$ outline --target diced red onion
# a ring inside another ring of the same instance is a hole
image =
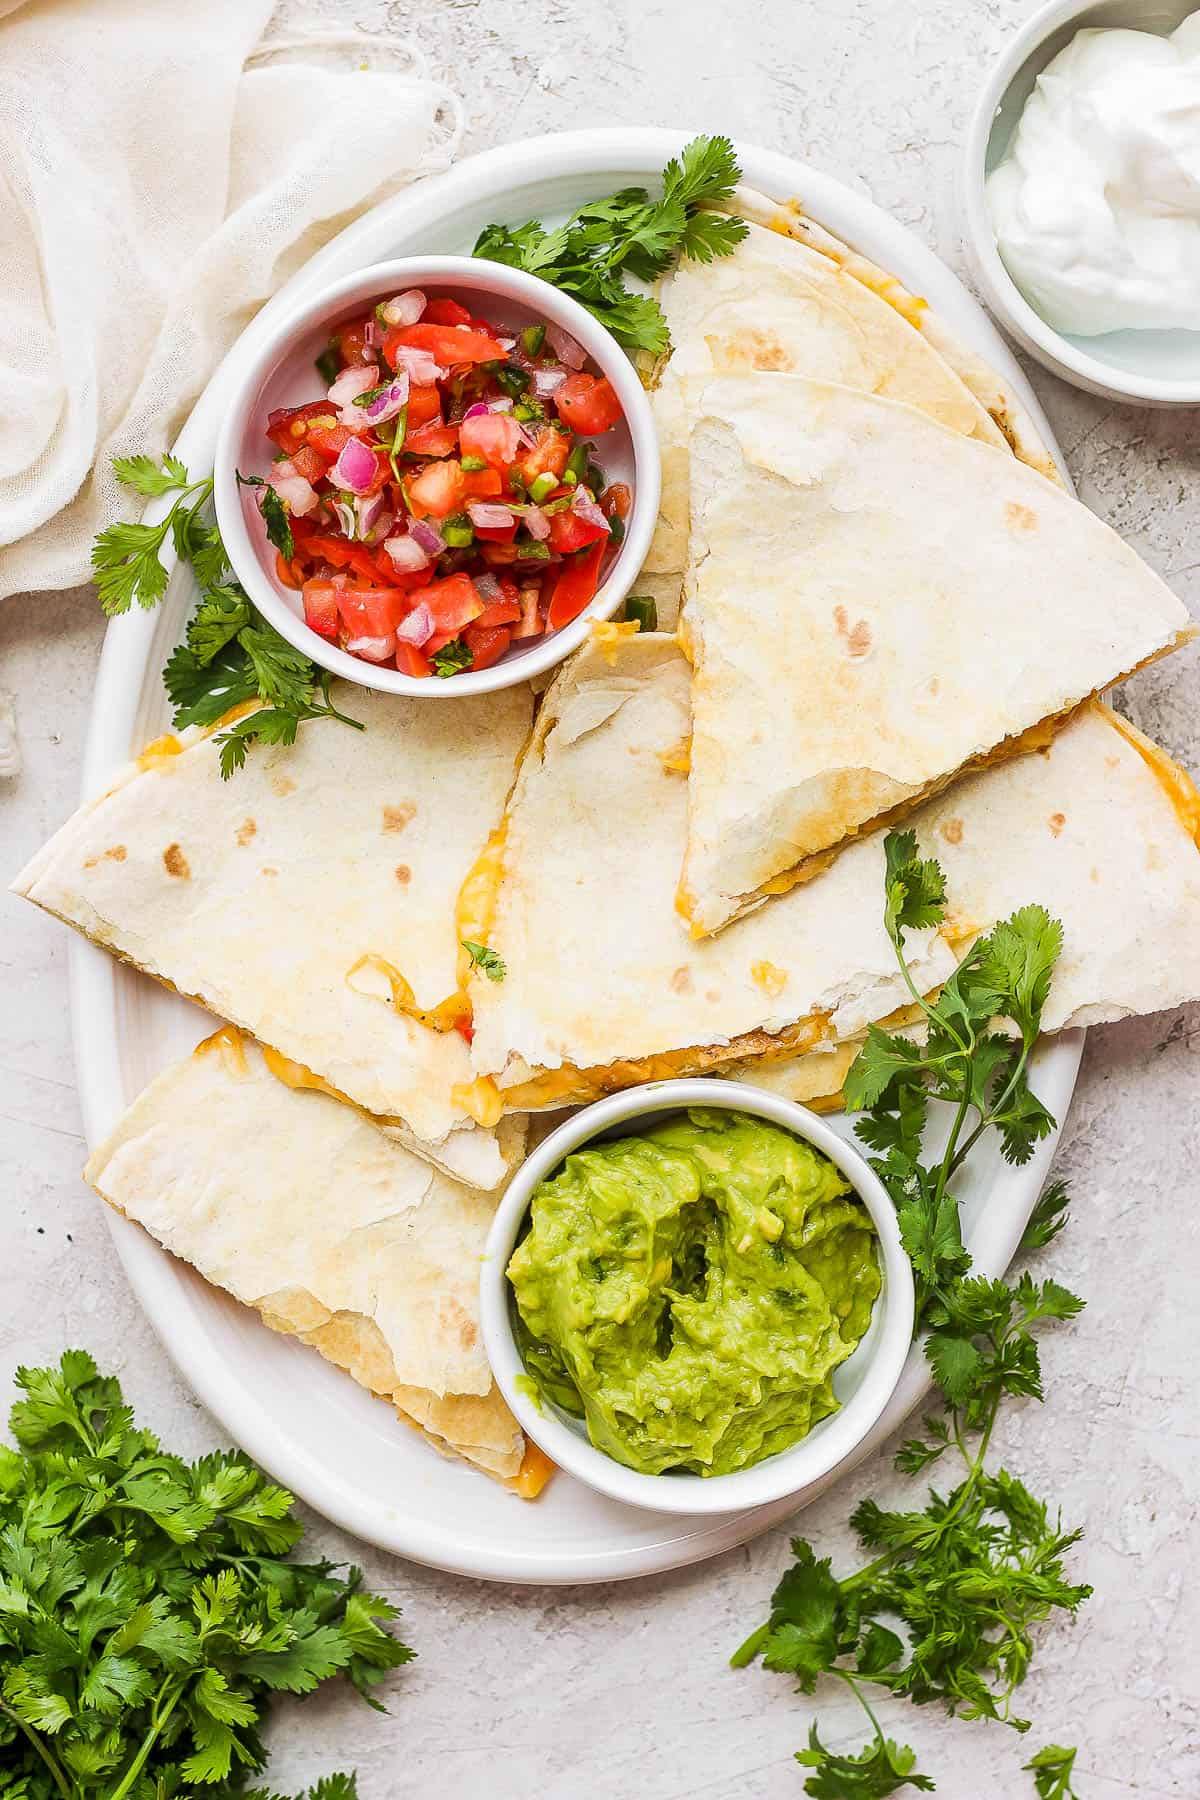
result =
[[[399,572],[416,572],[429,566],[432,559],[430,553],[419,544],[413,534],[395,535],[384,540],[383,548]]]
[[[551,528],[549,519],[542,509],[534,505],[530,505],[524,516],[524,523],[531,537],[536,541],[544,541],[549,538]]]
[[[410,537],[433,558],[439,555],[446,546],[439,531],[426,520],[412,519],[408,528]]]
[[[391,515],[387,505],[385,496],[382,491],[368,497],[361,497],[355,500],[355,511],[357,523],[357,536],[365,541],[370,533],[378,531],[381,523],[385,530],[391,522]]]
[[[339,409],[346,407],[358,396],[367,391],[378,382],[378,371],[358,364],[343,371],[328,389],[328,398],[332,406]]]
[[[514,515],[508,507],[484,502],[469,502],[466,510],[473,524],[478,527],[500,529],[513,524]]]
[[[359,405],[358,409],[372,426],[395,418],[407,403],[409,395],[409,378],[407,372],[402,372],[389,382],[383,391],[363,405]]]
[[[357,534],[357,518],[353,505],[346,500],[334,500],[332,504],[334,513],[340,529],[347,538],[353,540]]]
[[[512,351],[516,345],[516,339],[512,337],[497,336],[496,341],[506,352]]]
[[[582,346],[564,330],[554,323],[547,323],[546,342],[558,360],[572,370],[582,369],[586,360],[586,353]]]
[[[413,609],[397,628],[395,635],[397,640],[412,644],[418,648],[423,647],[434,634],[435,627],[432,614],[428,605],[422,602]]]
[[[345,444],[329,474],[329,478],[333,486],[355,494],[365,493],[375,480],[378,466],[376,455],[366,446],[353,438]]]
[[[447,372],[426,349],[407,346],[396,346],[394,353],[394,361],[397,372],[405,371],[414,386],[428,386],[444,378]]]
[[[427,303],[426,295],[420,289],[411,289],[391,298],[381,306],[380,313],[388,325],[394,327],[405,327],[417,323],[424,313]]]
[[[366,636],[347,640],[344,648],[351,654],[373,663],[384,663],[395,655],[396,643],[396,633],[392,632],[382,636]]]
[[[570,511],[585,522],[596,525],[603,525],[607,531],[609,525],[609,521],[587,488],[581,485],[576,487]]]
[[[319,503],[315,490],[307,480],[293,471],[281,473],[285,465],[274,465],[267,478],[270,485],[284,503],[290,514],[302,517],[312,511]]]
[[[502,592],[498,578],[490,572],[485,572],[473,578],[474,586],[479,597],[487,605],[494,604],[502,598]]]
[[[512,397],[503,396],[488,402],[487,407],[488,412],[507,414],[513,410],[514,403]]]
[[[524,447],[531,448],[536,444],[536,438],[534,434],[523,422],[515,421]]]
[[[377,318],[372,317],[367,323],[364,330],[364,346],[371,349],[377,349],[381,347],[385,336],[385,329]]]
[[[491,409],[486,402],[476,402],[469,407],[463,416],[464,420],[480,416],[486,415]]]
[[[568,371],[564,368],[546,368],[533,371],[533,384],[535,392],[539,397],[548,397],[554,394],[568,378]]]

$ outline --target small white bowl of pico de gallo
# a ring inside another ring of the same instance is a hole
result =
[[[607,330],[573,299],[530,274],[480,259],[431,256],[374,265],[334,285],[286,318],[261,348],[220,431],[214,468],[216,517],[232,569],[263,616],[291,643],[331,673],[372,688],[435,697],[494,690],[542,673],[577,649],[594,620],[611,618],[629,595],[649,548],[659,504],[659,456],[648,399],[635,367]]]

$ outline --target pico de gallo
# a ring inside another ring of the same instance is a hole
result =
[[[513,335],[474,315],[456,300],[411,290],[382,301],[370,315],[338,330],[316,365],[327,391],[309,403],[270,412],[266,430],[279,452],[260,489],[259,502],[276,553],[278,579],[301,594],[307,625],[354,656],[421,678],[488,668],[516,644],[558,631],[588,607],[621,540],[633,496],[627,484],[608,482],[592,441],[615,428],[623,414],[610,381],[587,371],[583,347],[554,324],[535,323]]]

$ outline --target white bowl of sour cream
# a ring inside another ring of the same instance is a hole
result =
[[[1046,367],[1076,385],[1108,397],[1158,405],[1200,405],[1200,0],[1050,0],[1019,32],[989,77],[971,123],[966,146],[964,195],[969,249],[985,299],[1012,336]]]

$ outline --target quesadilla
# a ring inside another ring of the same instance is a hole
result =
[[[298,1338],[392,1405],[436,1442],[501,1479],[516,1481],[526,1453],[523,1435],[496,1392],[480,1337],[477,1308],[479,1261],[494,1209],[490,1198],[448,1177],[385,1135],[359,1111],[318,1093],[290,1089],[272,1076],[259,1046],[227,1027],[149,1085],[90,1159],[84,1175],[105,1200],[211,1281],[257,1311],[272,1329]]]
[[[505,817],[501,876],[491,903],[486,938],[506,964],[503,982],[474,981],[475,1066],[509,1108],[551,1108],[648,1079],[747,1065],[750,1080],[770,1061],[854,1043],[872,1021],[903,1021],[909,998],[883,925],[884,835],[858,840],[817,880],[792,890],[710,939],[693,942],[669,908],[674,863],[686,831],[686,740],[690,722],[688,667],[672,638],[637,636],[586,645],[549,692]],[[1177,1004],[1200,993],[1200,801],[1184,773],[1101,706],[1088,702],[1046,750],[982,771],[917,812],[911,823],[946,866],[951,910],[945,926],[911,934],[906,951],[917,987],[931,993],[952,971],[976,935],[1022,904],[1038,900],[1065,923],[1066,943],[1044,1018],[1048,1029]],[[1137,870],[1138,904],[1129,905],[1129,869]]]
[[[747,237],[730,256],[708,264],[685,260],[661,280],[656,292],[671,334],[672,351],[652,397],[662,465],[662,492],[658,524],[644,567],[649,574],[682,578],[687,560],[689,503],[688,442],[690,428],[687,377],[763,371],[807,374],[912,404],[953,430],[1003,448],[1005,438],[978,400],[903,314],[825,254],[760,225],[749,224]],[[674,622],[659,595],[663,623]]]
[[[695,667],[688,837],[677,902],[696,936],[704,936],[795,882],[807,880],[857,834],[897,818],[968,769],[1041,743],[1070,708],[1195,634],[1185,609],[1156,574],[1096,516],[1006,453],[947,430],[911,407],[799,376],[753,374],[703,382],[693,403],[691,543],[681,632]]]
[[[445,705],[358,689],[338,696],[366,730],[335,725],[307,727],[292,746],[260,746],[233,780],[222,781],[213,737],[194,731],[162,740],[122,773],[107,792],[78,811],[18,877],[13,888],[117,955],[248,1031],[269,1047],[277,1074],[298,1083],[322,1083],[392,1126],[410,1146],[480,1187],[502,1182],[520,1145],[479,1131],[453,1093],[472,1078],[462,1025],[469,1012],[460,990],[456,898],[502,809],[532,717],[532,695],[522,686]]]
[[[1061,483],[1056,463],[1022,401],[984,357],[963,343],[924,297],[913,293],[894,275],[878,266],[807,215],[796,199],[779,203],[741,184],[737,187],[727,208],[744,219],[783,234],[830,260],[845,274],[874,293],[916,330],[982,406],[1016,457],[1057,484]],[[828,371],[811,371],[828,377]]]

